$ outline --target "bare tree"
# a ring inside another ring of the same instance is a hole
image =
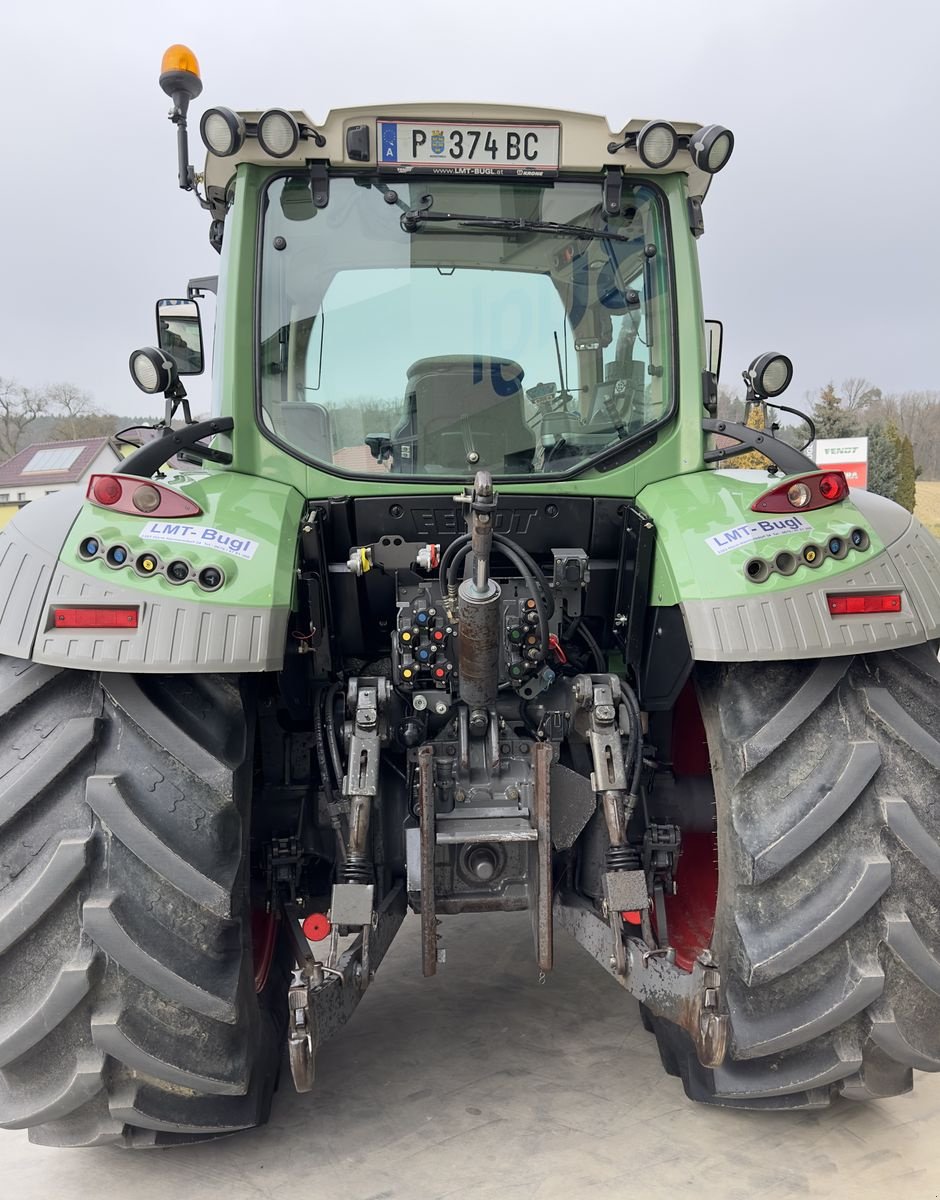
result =
[[[48,415],[48,400],[45,393],[24,387],[14,380],[0,377],[0,455],[5,459],[13,456],[23,445],[28,444],[27,432],[35,420]]]
[[[842,381],[840,398],[845,412],[853,413],[864,413],[880,400],[882,396],[881,390],[863,377],[850,377]]]
[[[918,472],[926,479],[940,479],[940,391],[920,391],[883,395],[872,408],[872,417],[881,423],[893,425],[902,435],[910,439],[913,446]]]
[[[54,435],[57,439],[70,440],[94,435],[89,431],[89,425],[97,424],[96,419],[102,418],[102,413],[95,405],[91,395],[68,381],[49,385],[44,390],[48,411],[57,418]]]

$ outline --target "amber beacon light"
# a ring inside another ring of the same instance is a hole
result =
[[[190,101],[201,95],[202,87],[198,61],[192,50],[181,44],[174,44],[167,49],[162,58],[159,82],[162,89],[174,102],[168,118],[177,126],[179,166],[179,186],[185,190],[193,190],[195,183],[195,173],[188,161],[187,114]]]
[[[194,52],[188,47],[182,44],[172,44],[164,53],[161,64],[161,76],[177,71],[184,71],[201,79],[198,61]]]

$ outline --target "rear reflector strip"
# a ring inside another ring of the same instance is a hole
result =
[[[55,628],[138,628],[138,607],[116,608],[74,607],[59,607],[53,609],[53,624]]]
[[[870,594],[849,593],[847,594],[827,594],[827,601],[830,615],[843,615],[901,612],[902,606],[900,593],[886,593]]]

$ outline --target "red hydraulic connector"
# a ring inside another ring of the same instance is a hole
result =
[[[568,662],[567,656],[555,634],[549,634],[548,640],[550,649],[554,652],[559,663],[564,664]]]

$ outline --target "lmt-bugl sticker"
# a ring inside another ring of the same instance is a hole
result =
[[[197,546],[221,552],[244,559],[251,559],[258,547],[258,542],[216,528],[177,523],[166,521],[150,521],[139,535],[144,540],[171,542]]]
[[[785,533],[810,532],[813,528],[800,516],[788,516],[779,518],[767,519],[734,527],[706,539],[706,543],[715,553],[720,555],[749,543]]]

